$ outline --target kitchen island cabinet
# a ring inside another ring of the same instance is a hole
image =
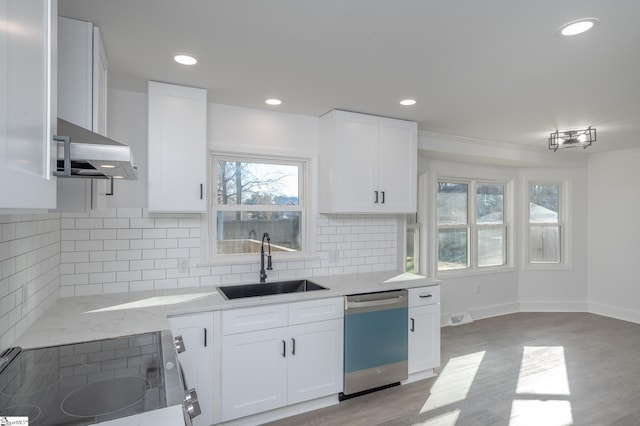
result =
[[[207,190],[206,179],[207,150],[206,145],[207,119],[207,93],[205,89],[180,86],[150,81],[148,87],[148,207],[150,212],[159,213],[205,213],[207,208],[206,199]]]
[[[337,395],[342,389],[343,305],[342,298],[326,299],[235,310],[223,312],[222,363],[221,390],[221,420],[226,421],[330,395]]]
[[[56,207],[56,178],[52,175],[56,168],[56,145],[52,138],[56,132],[56,66],[57,0],[26,1],[22,0],[7,0],[0,3],[0,21],[5,28],[0,32],[0,91],[3,98],[0,104],[0,196],[0,208],[19,209],[47,209]],[[20,30],[6,31],[11,28]]]
[[[319,159],[320,181],[320,213],[412,213],[416,212],[417,158],[417,124],[413,122],[349,112],[333,110],[320,118],[320,146]]]
[[[194,426],[206,426],[213,423],[212,417],[213,395],[212,397],[213,379],[212,369],[213,365],[213,341],[214,317],[212,312],[176,316],[170,316],[168,320],[173,336],[181,336],[184,343],[185,351],[177,355],[183,370],[184,378],[188,389],[195,387],[202,414],[192,420]]]

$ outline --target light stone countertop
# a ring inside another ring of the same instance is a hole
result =
[[[14,346],[29,348],[73,343],[169,329],[168,316],[298,301],[342,296],[352,294],[392,290],[397,289],[439,285],[438,280],[408,273],[388,271],[384,272],[315,277],[309,280],[330,289],[308,292],[273,295],[231,300],[224,299],[214,286],[191,288],[64,298],[59,299],[43,316],[16,341]]]

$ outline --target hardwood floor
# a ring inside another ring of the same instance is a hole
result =
[[[474,425],[508,426],[523,425],[640,425],[640,325],[586,313],[518,313],[473,322],[468,324],[442,329],[442,366],[437,377],[408,385],[391,388],[345,401],[337,405],[274,422],[271,426],[330,425]]]

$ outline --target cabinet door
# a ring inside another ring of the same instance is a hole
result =
[[[343,385],[343,319],[337,319],[333,320],[316,322],[289,327],[290,340],[287,357],[289,362],[288,367],[288,405],[341,392]]]
[[[222,346],[222,366],[221,389],[222,396],[221,419],[225,421],[285,406],[287,397],[286,392],[288,337],[286,333],[287,327],[271,329],[224,336]]]
[[[197,393],[202,413],[192,420],[195,426],[212,424],[212,410],[213,400],[212,391],[213,379],[212,375],[213,351],[212,343],[213,313],[203,313],[183,316],[169,317],[169,322],[173,336],[182,336],[186,350],[178,355],[179,360],[183,371],[186,384],[189,388],[195,388]]]
[[[377,189],[378,145],[378,117],[340,111],[336,111],[336,132],[337,132],[333,189],[335,193],[334,200],[334,210],[338,212],[353,213],[370,212],[378,209],[379,203],[375,203],[375,193]]]
[[[440,304],[433,304],[431,305],[413,307],[409,308],[408,372],[410,374],[434,368],[440,365]]]
[[[0,196],[0,208],[22,208],[27,209],[56,208],[56,178],[51,175],[55,169],[55,144],[52,138],[56,130],[56,66],[57,0],[5,0],[0,3],[0,21],[5,29],[0,31],[0,91],[3,95],[0,104]],[[6,31],[6,28],[14,28],[20,31]]]
[[[380,145],[378,171],[379,171],[378,190],[383,194],[380,205],[380,211],[387,213],[416,213],[417,187],[417,124],[413,122],[384,118],[380,118]]]
[[[59,117],[107,137],[107,72],[108,64],[99,29],[90,22],[62,17],[58,17],[58,113]],[[89,210],[100,210],[106,208],[107,181],[102,179],[67,179],[58,179],[58,207],[55,211],[66,212],[83,212]]]
[[[154,82],[149,82],[148,111],[149,115],[148,142],[148,207],[150,212],[164,212],[185,213],[206,212],[206,126],[207,94],[206,90]]]

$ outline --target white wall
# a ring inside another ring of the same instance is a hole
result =
[[[640,210],[640,192],[637,187],[640,180],[640,148],[626,151],[598,154],[590,157],[588,169],[589,174],[588,207],[589,214],[588,225],[589,244],[588,249],[588,295],[590,310],[605,315],[640,323],[640,281],[637,268],[639,262],[640,222],[637,217]]]

